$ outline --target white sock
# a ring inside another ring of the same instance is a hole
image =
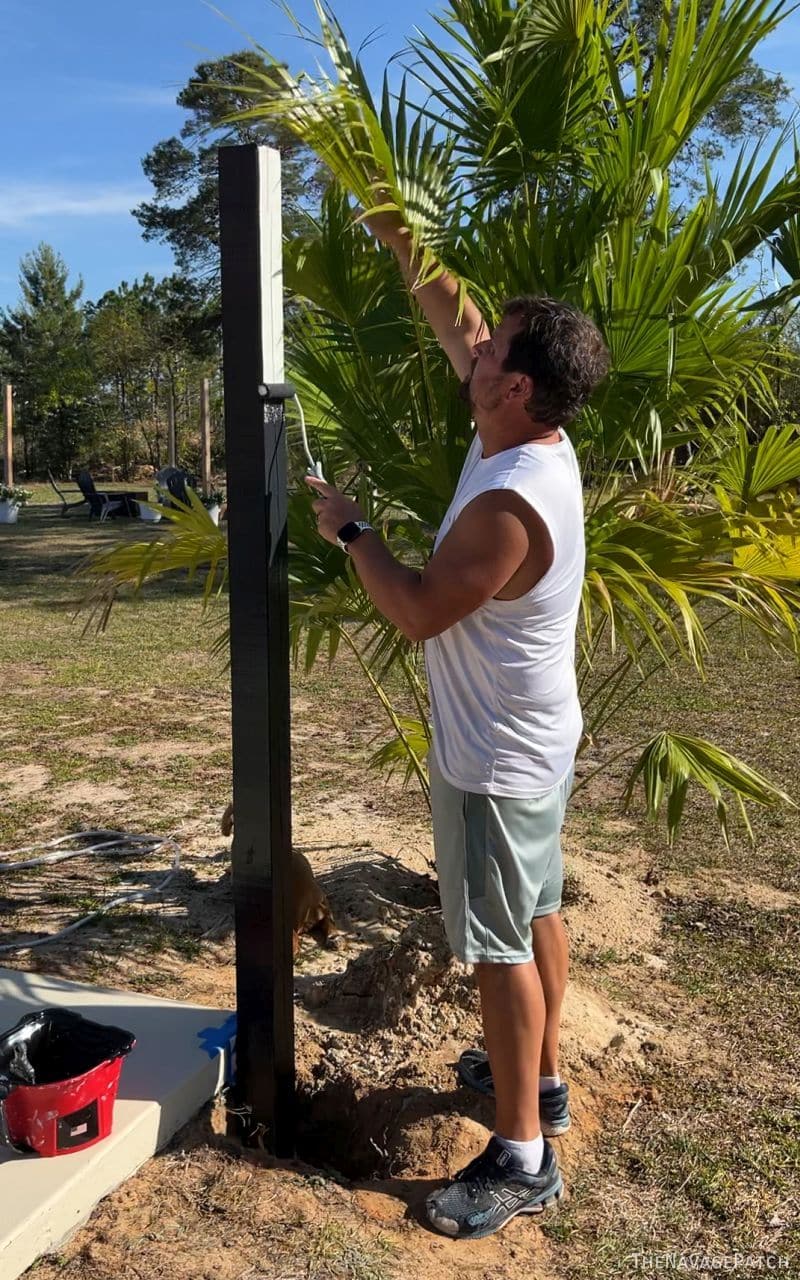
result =
[[[521,1165],[526,1172],[538,1173],[541,1167],[544,1153],[544,1139],[541,1133],[534,1139],[527,1141],[518,1141],[504,1138],[495,1133],[493,1136],[497,1139],[499,1143],[513,1155],[517,1163]]]
[[[551,1076],[540,1076],[539,1081],[539,1093],[558,1087],[561,1083],[561,1078],[559,1074]]]

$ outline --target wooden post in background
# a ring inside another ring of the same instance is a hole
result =
[[[235,933],[237,1021],[236,1050],[236,1109],[248,1138],[262,1141],[281,1159],[295,1154],[294,975],[292,949],[292,888],[287,469],[284,400],[292,391],[283,382],[283,317],[280,152],[252,144],[219,148],[219,190],[226,457],[228,489],[230,623],[234,828],[232,867]]]
[[[177,464],[175,408],[174,397],[171,389],[168,393],[168,465],[175,468]]]
[[[210,409],[210,383],[208,378],[203,378],[201,382],[200,413],[201,474],[202,490],[204,494],[209,494],[211,490],[211,432]]]
[[[13,446],[13,385],[7,382],[5,386],[4,411],[4,483],[10,487],[14,485]]]

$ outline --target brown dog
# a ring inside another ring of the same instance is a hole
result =
[[[325,945],[338,931],[334,922],[327,897],[315,879],[313,871],[306,857],[296,849],[292,852],[293,901],[293,929],[292,934],[293,958],[298,954],[301,935],[306,934],[313,937],[321,945]],[[233,829],[233,804],[229,804],[222,817],[220,825],[223,835],[229,836]]]

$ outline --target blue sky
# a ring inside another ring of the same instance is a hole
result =
[[[141,160],[157,141],[178,133],[186,114],[175,105],[175,96],[191,76],[196,63],[246,46],[243,30],[296,67],[302,48],[287,18],[268,0],[219,0],[217,8],[238,24],[239,32],[200,0],[0,0],[0,48],[3,52],[3,72],[0,78],[0,118],[3,122],[3,143],[0,153],[0,308],[16,300],[19,258],[43,239],[55,245],[75,276],[83,275],[86,298],[98,297],[104,290],[149,271],[158,276],[172,270],[169,249],[155,242],[145,242],[129,209],[153,192],[141,169]],[[421,0],[390,6],[367,0],[339,0],[337,11],[351,39],[361,40],[380,23],[383,35],[364,55],[370,73],[380,77],[387,58],[402,46],[415,22],[424,20],[428,6]],[[308,0],[293,5],[300,17],[310,20],[313,9]]]
[[[172,270],[171,254],[159,243],[145,242],[129,209],[152,194],[140,161],[156,142],[178,132],[184,117],[173,101],[199,60],[219,56],[245,44],[244,36],[200,0],[0,0],[0,47],[3,51],[3,74],[0,78],[0,118],[4,123],[0,168],[0,308],[16,301],[19,257],[45,239],[63,255],[74,278],[83,276],[87,299],[149,270],[158,277]],[[437,0],[406,0],[402,5],[373,0],[339,0],[334,6],[352,42],[358,42],[377,27],[382,35],[364,54],[368,73],[378,82],[387,58],[401,48],[415,24],[426,25]],[[289,20],[268,0],[218,0],[218,7],[241,28],[296,67],[309,64],[310,58],[293,34]],[[800,10],[760,48],[759,61],[770,70],[782,72],[800,100]],[[311,0],[300,0],[293,6],[301,18],[311,19]]]

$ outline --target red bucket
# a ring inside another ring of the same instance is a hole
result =
[[[111,1134],[114,1106],[123,1059],[135,1045],[134,1035],[119,1028],[95,1023],[69,1010],[52,1007],[24,1017],[9,1031],[0,1036],[0,1100],[0,1142],[48,1156],[84,1149]]]

